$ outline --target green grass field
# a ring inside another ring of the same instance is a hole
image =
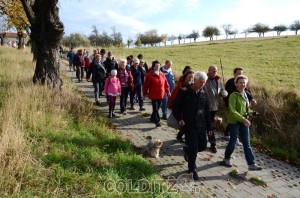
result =
[[[157,59],[163,64],[165,60],[169,59],[173,61],[173,69],[176,73],[180,74],[185,65],[189,65],[196,70],[206,71],[211,64],[216,64],[220,69],[220,58],[224,69],[225,81],[232,77],[233,69],[238,66],[244,68],[244,73],[249,77],[251,84],[263,87],[273,92],[277,92],[283,89],[294,90],[299,93],[300,73],[300,36],[290,36],[288,37],[258,38],[236,39],[232,39],[208,42],[203,42],[163,47],[140,48],[126,49],[111,49],[117,58],[125,57],[131,54],[136,56],[140,53],[144,55],[146,61],[150,66],[152,61]]]

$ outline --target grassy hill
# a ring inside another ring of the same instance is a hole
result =
[[[174,65],[173,68],[179,75],[186,64],[197,70],[207,71],[208,66],[215,64],[220,67],[220,60],[221,58],[224,69],[225,80],[232,77],[233,69],[238,66],[243,67],[246,75],[250,78],[251,84],[266,88],[269,90],[276,92],[282,89],[287,89],[299,92],[300,75],[300,36],[286,36],[284,37],[276,37],[237,39],[222,40],[218,41],[194,43],[162,47],[123,49],[111,49],[117,58],[125,57],[131,54],[136,56],[140,53],[144,55],[145,59],[149,65],[152,61],[157,59],[163,64],[166,59],[172,60]]]

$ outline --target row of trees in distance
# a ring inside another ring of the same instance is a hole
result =
[[[124,47],[125,45],[129,48],[131,46],[141,47],[142,46],[153,46],[160,45],[160,43],[167,44],[167,41],[170,41],[173,45],[175,40],[178,40],[179,45],[183,40],[184,44],[187,38],[189,41],[190,42],[194,41],[201,36],[198,31],[194,30],[188,34],[180,34],[177,36],[173,35],[169,36],[167,34],[163,34],[159,35],[156,29],[149,30],[143,33],[136,34],[136,40],[129,38],[123,44],[123,40],[121,32],[118,32],[115,27],[112,27],[112,33],[110,34],[104,31],[101,34],[95,25],[92,28],[92,32],[88,37],[78,33],[74,33],[64,37],[62,41],[63,45],[71,47],[84,46],[97,46],[108,47],[112,46],[119,47]],[[283,25],[277,25],[271,28],[267,25],[260,23],[258,23],[249,28],[244,30],[240,33],[245,35],[246,38],[250,33],[257,33],[259,37],[264,37],[266,32],[275,31],[278,37],[283,32],[288,30],[295,31],[296,36],[300,27],[300,20],[297,20],[289,26]],[[220,29],[214,26],[208,26],[203,29],[202,34],[203,37],[207,38],[211,41],[221,35]],[[235,38],[239,32],[237,29],[233,29],[233,24],[225,24],[221,25],[226,37],[226,39],[231,38]]]

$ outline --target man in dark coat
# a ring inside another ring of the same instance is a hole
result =
[[[202,72],[196,72],[194,78],[194,82],[191,86],[187,86],[181,89],[178,94],[172,107],[172,111],[179,124],[179,125],[183,127],[186,133],[186,138],[184,149],[184,157],[188,164],[188,172],[193,174],[193,180],[198,180],[199,179],[198,175],[196,171],[196,161],[197,153],[203,151],[207,148],[207,138],[206,133],[212,133],[210,116],[208,100],[207,95],[203,88],[205,84],[208,77],[206,73]]]

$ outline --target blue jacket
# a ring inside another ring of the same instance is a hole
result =
[[[164,66],[160,68],[160,71],[164,73],[170,88],[171,93],[172,92],[174,87],[175,82],[174,77],[174,75],[171,68],[168,70],[166,70]]]

